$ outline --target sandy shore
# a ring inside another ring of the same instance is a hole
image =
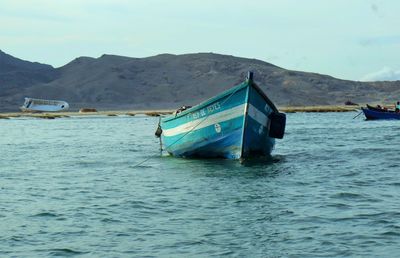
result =
[[[139,115],[156,116],[165,115],[173,113],[176,110],[121,110],[117,111],[108,111],[86,112],[73,112],[75,111],[67,112],[45,113],[28,113],[22,112],[0,113],[0,119],[4,119],[16,117],[31,117],[47,119],[52,119],[65,117],[82,116],[120,116],[124,115],[131,116]],[[282,112],[288,113],[301,112],[350,112],[358,110],[361,107],[357,106],[346,106],[307,106],[285,107],[279,107],[278,109]]]
[[[302,106],[282,107],[278,107],[278,109],[282,112],[288,113],[301,112],[350,112],[359,110],[361,106],[354,106],[346,105],[336,106],[332,105],[330,106],[326,105],[328,106]]]
[[[173,113],[174,110],[116,110],[118,111],[112,110],[114,111],[107,111],[85,112],[72,111],[64,112],[55,112],[49,113],[51,112],[36,113],[18,112],[0,113],[0,119],[4,118],[3,119],[19,117],[30,117],[50,119],[66,117],[87,116],[124,116],[122,115],[131,116],[139,115],[156,116],[165,115]]]

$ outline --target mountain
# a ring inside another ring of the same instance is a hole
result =
[[[21,92],[34,85],[43,83],[47,83],[52,81],[57,78],[58,71],[49,65],[26,61],[19,59],[7,54],[0,50],[0,111],[1,107],[15,104],[11,101],[10,103],[10,97]]]
[[[38,83],[44,83],[49,82],[57,78],[57,70],[52,67],[52,66],[35,62],[26,61],[19,59],[7,54],[0,50],[0,90],[9,89],[13,89],[26,88]]]
[[[392,82],[362,82],[342,80],[325,75],[287,70],[259,60],[209,53],[205,53],[178,55],[164,54],[145,58],[134,58],[111,55],[104,55],[98,58],[80,57],[62,67],[55,69],[51,66],[19,60],[1,52],[0,57],[0,81],[7,90],[0,93],[0,111],[16,110],[23,100],[24,96],[40,98],[66,100],[75,111],[81,107],[94,107],[98,109],[146,109],[175,108],[181,105],[193,105],[237,84],[243,81],[248,70],[254,71],[254,78],[256,82],[276,104],[281,106],[342,104],[347,100],[360,103],[373,102],[395,102],[400,95],[400,81]]]

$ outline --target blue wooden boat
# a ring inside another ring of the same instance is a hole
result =
[[[253,75],[250,71],[246,80],[242,83],[224,92],[193,107],[184,108],[169,116],[161,119],[156,135],[161,136],[163,149],[173,156],[182,157],[213,158],[241,159],[256,156],[270,156],[275,144],[275,138],[283,138],[286,120],[285,114],[279,112],[275,106],[259,87],[253,82]]]
[[[392,110],[380,109],[381,108],[374,107],[367,105],[367,107],[365,108],[363,107],[361,108],[367,120],[390,119],[400,119],[400,113]]]

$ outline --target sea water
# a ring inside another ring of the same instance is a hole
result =
[[[241,164],[237,161],[180,159],[161,155],[159,141],[153,134],[159,119],[145,116],[128,117],[75,117],[47,120],[33,118],[0,120],[0,256],[29,257],[61,256],[108,257],[319,257],[327,256],[394,257],[400,254],[400,121],[365,121],[360,117],[352,119],[357,113],[296,113],[287,115],[287,128],[285,138],[277,141],[272,160]]]

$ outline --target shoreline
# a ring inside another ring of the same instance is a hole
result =
[[[81,116],[134,116],[139,115],[156,116],[172,114],[176,110],[166,109],[158,109],[154,110],[114,110],[90,112],[69,111],[63,112],[45,112],[39,113],[17,112],[0,112],[0,119],[4,119],[20,117],[28,117],[48,119],[62,118],[76,116],[80,117]],[[300,106],[282,107],[278,107],[278,110],[285,113],[293,113],[300,112],[298,113],[311,112],[353,112],[359,110],[361,106],[329,105],[324,106]]]
[[[278,110],[283,112],[286,113],[294,113],[298,112],[302,113],[309,112],[320,112],[324,113],[331,112],[351,112],[360,110],[363,105],[322,105],[318,106],[296,106],[278,107]]]
[[[123,116],[121,115],[130,116],[142,115],[153,116],[157,116],[171,114],[176,110],[111,110],[103,111],[87,112],[72,111],[58,112],[4,112],[0,112],[0,119],[14,118],[19,117],[25,117],[42,118],[49,119],[71,117],[94,116]]]

